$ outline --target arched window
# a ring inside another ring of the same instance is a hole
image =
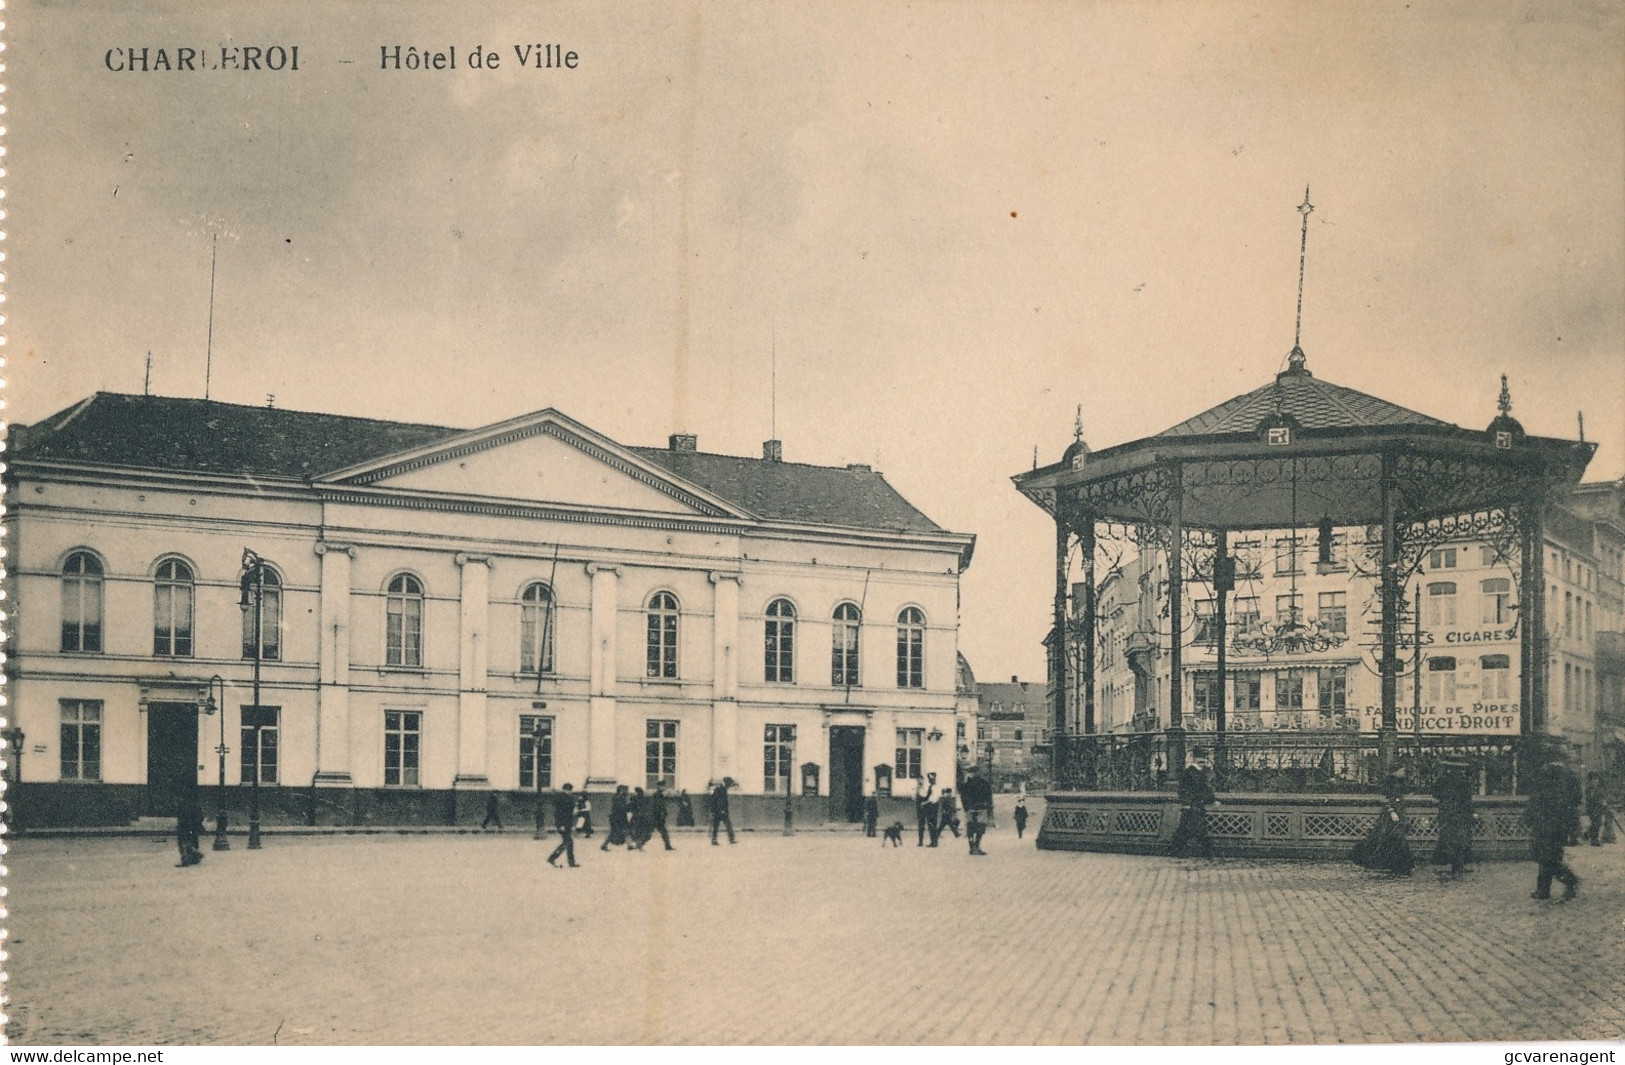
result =
[[[259,568],[260,579],[249,584],[249,609],[243,610],[242,657],[249,660],[255,658],[255,634],[258,629],[261,660],[275,661],[280,659],[280,629],[282,618],[282,588],[279,575],[267,565]]]
[[[679,607],[675,596],[668,592],[658,592],[649,601],[647,616],[647,676],[653,678],[674,679],[678,677],[677,655]]]
[[[386,666],[422,667],[422,651],[423,588],[418,579],[409,574],[400,574],[392,578],[387,588],[386,617]]]
[[[193,625],[194,579],[191,568],[183,561],[176,559],[166,559],[158,566],[155,577],[154,654],[158,656],[175,657],[190,656],[193,652]]]
[[[87,551],[77,551],[68,556],[63,565],[61,581],[61,650],[65,652],[102,652],[103,566],[96,556]]]
[[[921,611],[913,607],[907,607],[899,614],[897,632],[897,686],[904,688],[923,688],[923,649],[925,620]]]
[[[765,626],[765,679],[769,682],[791,683],[794,679],[794,645],[795,609],[790,600],[779,598],[768,604]]]
[[[833,619],[832,652],[832,685],[840,687],[852,687],[860,684],[859,658],[861,615],[858,605],[844,602],[835,609]]]
[[[552,673],[554,669],[554,644],[556,629],[556,617],[554,597],[551,589],[545,583],[537,582],[526,586],[521,595],[521,673]]]

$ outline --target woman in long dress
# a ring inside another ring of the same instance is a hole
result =
[[[1383,783],[1383,801],[1376,820],[1368,834],[1351,852],[1351,859],[1365,868],[1398,876],[1410,876],[1414,867],[1414,858],[1405,835],[1405,820],[1402,800],[1406,781],[1404,771],[1400,769],[1390,774]]]
[[[1471,860],[1471,847],[1474,824],[1472,805],[1472,788],[1467,775],[1465,762],[1446,762],[1433,790],[1438,806],[1437,819],[1438,840],[1431,857],[1432,864],[1448,866],[1448,876],[1453,878],[1461,875]]]

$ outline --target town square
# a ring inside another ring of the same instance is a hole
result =
[[[1625,1040],[1625,11],[1583,0],[1361,3],[879,3],[373,4],[277,9],[243,0],[88,7],[25,0],[7,14],[3,615],[4,1039],[18,1046],[1352,1046]]]

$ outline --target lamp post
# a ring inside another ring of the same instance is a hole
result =
[[[544,803],[541,767],[541,757],[542,743],[547,727],[545,719],[539,715],[534,719],[532,737],[533,741],[532,762],[536,793],[534,840],[544,840]],[[545,709],[546,702],[533,703],[535,709]]]
[[[240,579],[240,607],[246,614],[253,609],[252,644],[253,657],[252,708],[245,724],[250,724],[254,731],[254,745],[251,779],[248,849],[261,848],[259,794],[262,729],[264,721],[260,700],[261,696],[261,670],[263,649],[262,634],[263,619],[265,563],[252,549],[245,548],[242,557],[242,573]]]
[[[212,849],[216,851],[230,850],[230,844],[227,835],[227,819],[225,811],[225,787],[224,782],[225,760],[228,749],[225,740],[225,680],[217,674],[211,677],[205,690],[204,712],[208,715],[220,714],[220,740],[216,749],[218,756],[217,800],[216,829]],[[216,700],[214,692],[218,686],[220,698]]]
[[[17,833],[21,831],[21,823],[18,815],[21,783],[22,779],[22,759],[26,737],[24,730],[16,725],[0,732],[0,740],[4,741],[11,756],[8,778],[8,790],[10,794],[8,805],[8,824],[10,832]]]

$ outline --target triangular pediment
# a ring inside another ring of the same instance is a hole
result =
[[[551,409],[475,430],[323,477],[320,482],[338,485],[360,485],[411,492],[618,511],[721,517],[747,516],[725,502],[655,466],[628,449]]]

